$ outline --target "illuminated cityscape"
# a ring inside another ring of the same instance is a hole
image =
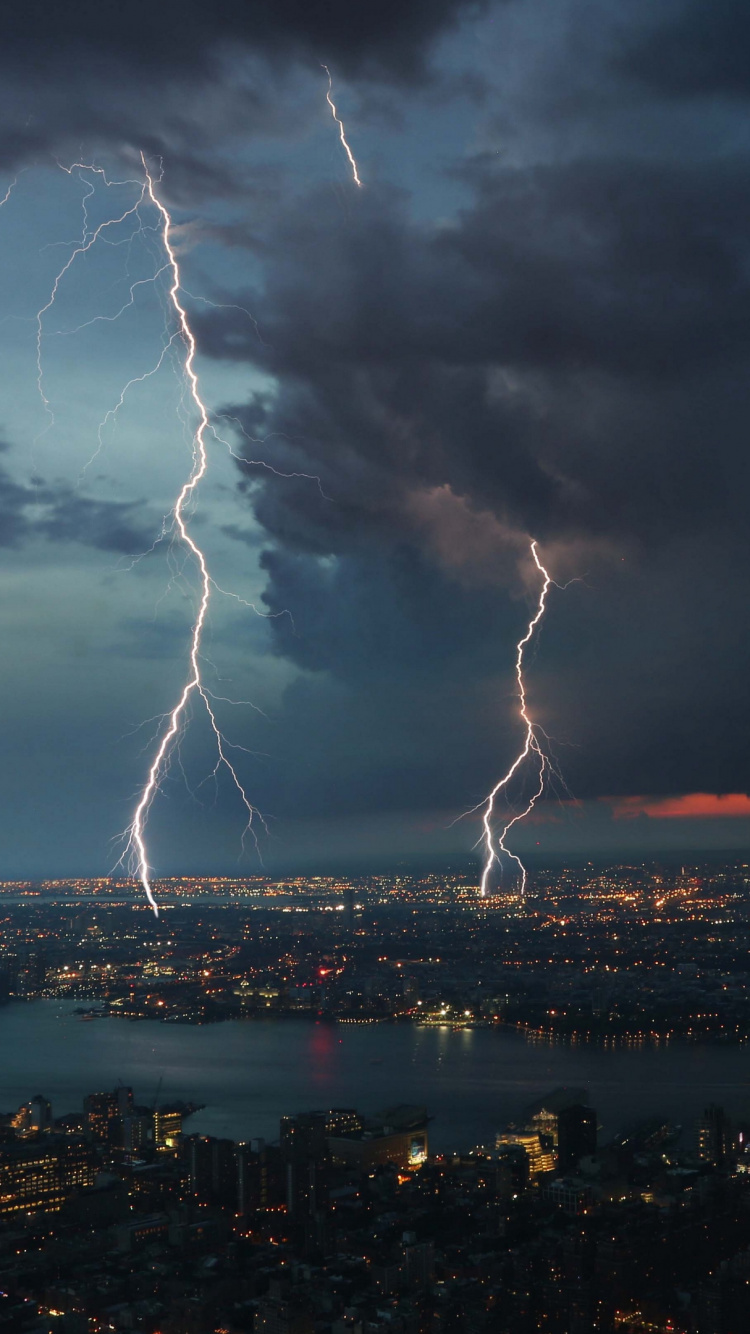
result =
[[[156,882],[162,917],[152,924],[130,882],[110,879],[39,883],[7,882],[1,886],[0,994],[7,998],[72,998],[93,1002],[89,1013],[201,1023],[245,1016],[326,1015],[350,1022],[398,1020],[428,1025],[512,1025],[542,1038],[636,1043],[705,1036],[746,1041],[750,1036],[750,864],[739,861],[678,866],[618,865],[601,870],[588,865],[536,874],[524,899],[513,894],[484,898],[466,873],[277,880],[187,878]]]
[[[125,1083],[108,1088],[90,1068],[90,1087],[76,1105],[58,1104],[59,1067],[17,1107],[0,1108],[0,1316],[9,1330],[91,1334],[128,1329],[153,1334],[276,1331],[285,1334],[418,1334],[452,1330],[563,1334],[731,1334],[742,1329],[750,1261],[750,1106],[728,1109],[708,1090],[694,1112],[672,1120],[644,1085],[636,1114],[602,1122],[586,1086],[553,1087],[505,1120],[497,1109],[493,1133],[480,1145],[454,1123],[455,1150],[445,1151],[440,1112],[408,1102],[363,1105],[359,1088],[400,1083],[377,1055],[348,1067],[349,1103],[292,1105],[278,1118],[276,1134],[236,1139],[198,1129],[203,1104],[175,1097],[162,1076],[147,1095]],[[162,910],[157,920],[124,881],[6,882],[2,887],[1,985],[7,1014],[45,1007],[98,1033],[130,1019],[139,1045],[156,1024],[239,1027],[238,1033],[275,1023],[282,1048],[301,1024],[312,1034],[405,1025],[434,1034],[517,1034],[544,1069],[546,1047],[636,1051],[711,1041],[741,1051],[749,1036],[750,865],[737,861],[674,865],[583,865],[534,872],[527,895],[484,898],[466,873],[265,879],[172,879],[156,884]],[[214,1090],[200,1079],[195,1090],[210,1102]]]
[[[0,16],[0,1334],[750,1334],[750,451],[750,3],[725,0],[9,0]]]

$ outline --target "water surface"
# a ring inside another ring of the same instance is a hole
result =
[[[459,1030],[386,1024],[348,1025],[299,1019],[239,1021],[203,1026],[113,1019],[83,1023],[74,1013],[77,1002],[36,1001],[0,1006],[0,1111],[10,1111],[39,1091],[51,1099],[55,1115],[80,1109],[84,1094],[123,1082],[134,1087],[137,1102],[152,1103],[161,1080],[161,1099],[179,1098],[207,1104],[188,1124],[191,1130],[239,1139],[277,1137],[279,1116],[316,1107],[350,1104],[368,1113],[398,1101],[425,1104],[434,1118],[430,1145],[440,1151],[492,1142],[496,1129],[537,1097],[561,1084],[587,1087],[606,1138],[633,1118],[657,1113],[689,1126],[709,1101],[721,1102],[731,1113],[750,1115],[750,1048],[676,1042],[657,1048],[607,1050],[596,1046],[538,1045],[513,1032],[493,1029]]]

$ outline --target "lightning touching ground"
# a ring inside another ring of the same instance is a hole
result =
[[[187,525],[186,510],[207,470],[206,435],[210,428],[208,411],[201,396],[195,365],[196,342],[185,309],[180,300],[180,271],[172,240],[173,219],[156,192],[154,179],[142,154],[147,197],[158,212],[161,222],[162,240],[172,278],[168,293],[185,351],[184,370],[198,421],[193,440],[193,467],[177,498],[173,512],[174,524],[182,542],[193,557],[199,569],[201,591],[198,611],[193,624],[189,657],[190,672],[179,698],[166,720],[166,724],[127,834],[127,843],[134,869],[154,912],[158,915],[158,906],[154,897],[145,838],[146,819],[172,748],[184,725],[187,706],[192,696],[197,694],[203,702],[215,737],[218,757],[215,772],[223,766],[229,774],[247,811],[246,831],[252,830],[255,817],[262,818],[249,799],[234,766],[226,753],[226,742],[218,726],[208,692],[202,680],[200,659],[201,643],[213,585],[204,552],[191,534]]]
[[[540,559],[536,541],[532,541],[530,548],[535,565],[542,577],[542,581],[535,612],[516,648],[515,671],[520,714],[525,730],[523,746],[505,774],[494,786],[485,800],[472,810],[482,809],[483,832],[480,841],[484,850],[484,860],[480,888],[481,897],[486,897],[493,868],[505,856],[517,865],[520,877],[520,893],[524,893],[527,880],[527,871],[520,857],[507,846],[506,840],[512,828],[528,816],[545,790],[547,779],[552,769],[552,764],[539,739],[538,728],[529,714],[524,673],[525,654],[544,616],[548,591],[554,582]],[[502,796],[507,796],[511,782],[529,760],[536,769],[536,789],[523,808],[507,819],[499,834],[494,833],[497,800]]]

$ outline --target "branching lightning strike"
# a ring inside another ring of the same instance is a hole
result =
[[[214,734],[217,756],[213,777],[224,767],[230,776],[246,810],[247,820],[242,842],[250,831],[255,839],[255,819],[266,829],[262,815],[249,799],[226,749],[246,750],[226,740],[217,723],[211,700],[225,700],[208,689],[201,676],[202,640],[213,589],[258,611],[254,604],[222,589],[210,574],[205,554],[188,527],[188,511],[208,468],[207,432],[227,446],[232,456],[244,464],[260,466],[280,476],[305,477],[316,482],[323,495],[320,479],[304,472],[283,473],[264,460],[250,460],[236,454],[211,423],[195,367],[196,343],[180,293],[185,292],[173,239],[174,226],[171,215],[156,190],[162,177],[154,177],[142,153],[143,179],[109,180],[104,170],[90,163],[57,164],[69,175],[77,172],[84,184],[82,232],[79,241],[69,243],[71,252],[55,278],[48,299],[35,315],[37,385],[46,421],[34,445],[55,426],[53,410],[45,391],[42,352],[45,317],[56,301],[61,283],[78,258],[106,239],[106,233],[132,217],[138,226],[126,241],[109,241],[109,245],[131,244],[134,235],[151,230],[158,232],[165,259],[151,277],[132,282],[127,300],[114,315],[98,315],[75,327],[56,331],[57,336],[71,335],[100,321],[115,322],[135,303],[135,291],[169,273],[167,299],[176,327],[168,336],[154,367],[126,382],[117,402],[99,423],[97,447],[84,472],[104,447],[103,433],[109,422],[115,421],[129,390],[157,373],[171,349],[180,342],[184,350],[182,365],[187,397],[199,422],[192,435],[192,467],[171,510],[171,525],[187,555],[197,564],[200,578],[200,596],[191,631],[188,678],[171,712],[161,715],[154,740],[158,744],[131,821],[122,837],[125,845],[120,861],[137,877],[156,916],[159,910],[153,891],[145,834],[149,811],[174,754],[179,765],[179,749],[187,719],[188,706],[193,696],[200,696]],[[88,205],[95,192],[94,184],[83,173],[98,175],[106,186],[135,186],[139,191],[137,201],[118,215],[90,228]],[[329,67],[323,66],[328,77],[327,99],[358,188],[362,186],[356,162],[331,95],[332,83]],[[155,209],[160,222],[156,228],[144,227],[140,211],[147,204]],[[0,201],[0,208],[7,203],[18,182],[15,178]],[[238,306],[250,319],[260,337],[253,315]],[[157,542],[163,539],[168,529],[166,520]]]
[[[93,185],[82,176],[87,189],[83,199],[83,227],[80,241],[72,243],[70,255],[54,279],[48,299],[35,316],[37,386],[47,421],[36,442],[55,424],[52,407],[44,391],[42,348],[44,317],[56,301],[60,284],[79,256],[85,255],[114,228],[131,217],[137,223],[136,232],[157,231],[165,259],[150,278],[132,283],[128,299],[114,316],[96,316],[76,328],[57,331],[61,334],[72,334],[101,320],[116,321],[134,302],[136,289],[168,275],[167,310],[171,311],[176,327],[167,336],[155,366],[128,381],[99,426],[97,448],[84,472],[103,447],[103,432],[108,423],[115,420],[131,387],[148,379],[160,369],[169,351],[180,343],[184,349],[182,367],[187,397],[199,422],[192,435],[192,468],[171,510],[171,526],[188,557],[196,562],[200,578],[200,598],[191,631],[188,678],[172,711],[161,716],[155,739],[158,745],[131,821],[123,836],[125,847],[119,864],[126,863],[142,885],[151,908],[158,916],[158,906],[153,893],[145,834],[149,810],[176,750],[177,763],[189,703],[194,695],[200,696],[215,738],[217,759],[212,773],[215,778],[223,767],[230,776],[248,815],[242,842],[250,831],[255,838],[254,821],[266,822],[251,802],[227,751],[246,749],[227,740],[219,728],[212,704],[214,697],[201,676],[202,640],[212,589],[224,593],[209,572],[206,556],[188,529],[188,510],[209,465],[205,439],[209,430],[215,435],[201,392],[195,365],[196,343],[181,296],[181,274],[173,240],[173,221],[157,192],[158,184],[142,153],[143,179],[111,182],[101,168],[79,162],[63,169],[68,173],[89,171],[100,176],[106,185],[134,185],[139,189],[136,203],[91,230],[87,205],[93,194]],[[145,228],[140,211],[146,205],[157,211],[158,227]],[[168,525],[165,521],[159,541],[166,535]],[[238,597],[238,601],[251,608],[253,604]]]
[[[480,886],[481,897],[486,897],[489,880],[493,868],[503,854],[517,864],[520,874],[520,893],[524,893],[527,880],[526,868],[518,855],[508,848],[506,840],[512,828],[529,815],[545,790],[547,777],[553,766],[538,737],[538,728],[529,714],[524,675],[524,662],[525,652],[544,616],[548,591],[554,582],[540,559],[536,541],[532,541],[530,550],[537,569],[543,578],[535,613],[530,620],[525,633],[517,644],[515,669],[520,716],[525,727],[524,744],[505,775],[496,783],[485,800],[472,810],[483,810],[482,818],[483,832],[480,840],[484,848],[484,862]],[[510,783],[531,756],[537,768],[537,787],[522,809],[507,820],[499,835],[495,836],[493,830],[496,801],[501,794],[507,794]]]
[[[153,894],[145,838],[145,823],[173,745],[180,735],[189,701],[194,694],[199,695],[205,707],[215,738],[218,756],[214,774],[223,766],[228,772],[247,811],[246,832],[253,829],[254,820],[261,817],[247,796],[239,777],[225,750],[227,744],[218,726],[208,691],[202,681],[200,659],[202,637],[214,582],[209,572],[205,554],[187,528],[186,510],[207,470],[206,434],[210,429],[209,413],[201,396],[195,365],[196,342],[185,309],[180,300],[180,271],[172,239],[172,217],[157,194],[153,177],[142,154],[146,196],[157,210],[161,221],[163,244],[172,278],[168,295],[177,320],[179,334],[185,348],[184,369],[194,407],[198,416],[198,425],[193,438],[193,465],[188,478],[181,488],[173,510],[174,523],[183,544],[195,559],[200,573],[201,593],[198,610],[193,626],[189,658],[190,673],[176,704],[170,713],[127,834],[127,849],[134,861],[134,870],[156,915],[159,909]]]

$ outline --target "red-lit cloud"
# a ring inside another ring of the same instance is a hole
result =
[[[691,793],[673,797],[657,798],[637,796],[609,799],[615,819],[632,819],[642,815],[657,819],[675,819],[734,818],[741,817],[750,818],[750,796],[745,793],[712,794],[708,793]]]

